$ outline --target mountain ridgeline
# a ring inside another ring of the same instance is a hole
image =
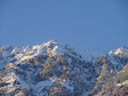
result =
[[[111,51],[109,53],[105,54],[102,56],[89,60],[83,57],[73,49],[68,46],[64,45],[60,45],[55,41],[51,41],[38,45],[32,46],[14,47],[8,46],[10,47],[0,47],[0,96],[128,96],[128,48],[124,47],[119,48]]]

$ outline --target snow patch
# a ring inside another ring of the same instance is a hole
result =
[[[128,84],[128,80],[125,81],[121,83],[116,84],[116,86],[120,87],[120,86]]]

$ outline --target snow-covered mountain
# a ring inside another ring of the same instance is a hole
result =
[[[20,47],[0,47],[0,96],[95,96],[128,96],[127,92],[128,91],[123,91],[123,93],[122,93],[117,89],[124,88],[122,90],[126,89],[128,84],[127,82],[128,78],[123,79],[123,76],[128,77],[127,73],[128,59],[128,48],[124,47],[119,48],[115,50],[111,51],[103,56],[95,58],[89,59],[84,58],[73,49],[68,46],[64,45],[60,45],[55,41],[50,41],[39,45]],[[120,95],[120,93],[123,94],[127,94],[127,95]],[[118,77],[118,82],[117,80]],[[121,87],[124,86],[126,87]]]

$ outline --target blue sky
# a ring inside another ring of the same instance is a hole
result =
[[[0,0],[0,45],[24,45],[31,44],[29,45],[38,44],[51,40],[56,40],[62,43],[67,44],[68,44],[73,47],[80,50],[89,50],[102,52],[106,52],[112,49],[119,48],[117,47],[124,46],[128,46],[128,0]]]

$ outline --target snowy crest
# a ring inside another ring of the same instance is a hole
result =
[[[128,75],[123,73],[127,73],[128,59],[128,48],[124,47],[119,48],[111,51],[107,54],[103,55],[103,56],[90,59],[89,60],[84,58],[73,49],[66,45],[63,46],[59,44],[56,41],[52,40],[45,43],[39,45],[29,46],[29,45],[21,47],[1,47],[0,50],[0,96],[95,96],[93,95],[100,96],[110,96],[108,95],[104,95],[101,93],[99,93],[103,95],[96,95],[100,92],[102,92],[108,82],[114,78],[119,77],[119,81],[121,75],[117,76],[115,75],[122,74],[126,77],[128,77]],[[122,83],[124,85],[123,86],[127,85],[127,78],[123,78],[124,81],[121,83],[116,83],[116,80],[113,80],[115,88],[120,87]],[[109,85],[107,88],[110,87]]]
[[[112,55],[116,55],[114,56],[123,55],[128,55],[128,48],[126,47],[122,47],[114,50],[112,50],[107,54]]]

